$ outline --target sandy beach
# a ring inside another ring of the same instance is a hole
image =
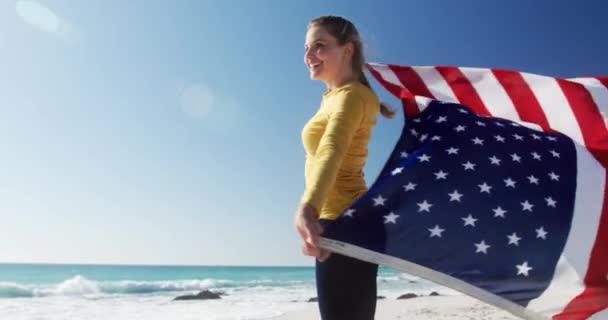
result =
[[[376,313],[376,320],[391,320],[395,319],[414,320],[506,320],[513,320],[520,319],[510,314],[487,304],[466,296],[458,295],[460,296],[426,296],[403,300],[387,299],[379,300]],[[316,303],[312,303],[305,309],[289,312],[272,320],[304,320],[319,319],[317,307]]]

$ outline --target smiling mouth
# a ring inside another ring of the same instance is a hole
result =
[[[309,65],[309,69],[312,71],[314,71],[318,69],[322,64],[323,63],[316,63],[318,64],[313,64]]]

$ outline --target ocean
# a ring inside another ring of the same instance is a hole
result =
[[[270,319],[291,310],[300,309],[310,304],[309,299],[316,296],[314,276],[314,267],[198,266],[87,265],[66,264],[0,264],[0,319],[32,320],[71,319],[151,319],[244,320]],[[442,291],[442,287],[407,274],[381,267],[378,278],[378,294],[392,300],[404,293],[428,294],[433,291]],[[223,293],[220,299],[212,300],[172,301],[177,296],[197,293],[202,290],[209,290]]]

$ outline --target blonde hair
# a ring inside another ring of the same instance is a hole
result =
[[[339,45],[344,45],[350,42],[352,42],[354,46],[354,50],[352,58],[352,69],[354,74],[358,74],[358,81],[370,88],[373,92],[373,90],[363,70],[365,64],[365,60],[363,52],[363,45],[357,29],[352,22],[342,17],[329,15],[318,17],[310,21],[308,25],[308,29],[314,26],[319,26],[323,28],[331,35],[336,38]],[[394,118],[396,114],[395,110],[387,105],[383,101],[380,104],[380,110],[382,115],[387,118]]]

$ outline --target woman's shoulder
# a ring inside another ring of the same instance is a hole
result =
[[[324,97],[344,95],[354,95],[359,97],[364,100],[365,104],[379,104],[379,99],[372,89],[371,89],[364,84],[358,81],[354,81],[324,94]]]

